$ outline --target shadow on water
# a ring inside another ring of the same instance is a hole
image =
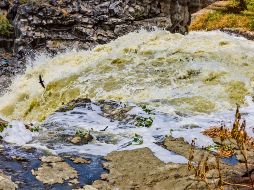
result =
[[[89,164],[77,164],[73,163],[70,159],[66,158],[64,160],[72,167],[78,172],[78,178],[79,184],[71,186],[67,181],[62,184],[46,185],[36,179],[34,175],[32,174],[31,170],[39,168],[41,164],[39,158],[45,154],[43,151],[35,149],[25,149],[15,146],[5,144],[3,149],[0,152],[0,171],[3,171],[5,175],[11,176],[13,182],[18,183],[18,190],[71,190],[73,187],[78,188],[83,186],[87,184],[92,184],[92,182],[100,178],[101,174],[106,173],[106,170],[102,168],[102,164],[103,160],[102,157],[86,155],[85,158],[90,160],[92,162]]]

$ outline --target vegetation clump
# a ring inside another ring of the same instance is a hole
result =
[[[0,36],[9,36],[11,35],[13,31],[13,27],[9,21],[6,17],[6,15],[4,15],[1,11],[0,14]]]
[[[136,126],[141,127],[147,127],[147,128],[151,127],[153,123],[153,119],[150,117],[147,118],[147,117],[138,116],[136,119]]]

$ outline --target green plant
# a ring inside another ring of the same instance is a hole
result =
[[[0,14],[0,36],[9,36],[13,31],[13,27],[10,23],[8,19],[6,17],[1,11]]]
[[[39,126],[34,126],[36,127],[30,128],[31,133],[32,132],[39,132],[41,130]]]
[[[148,114],[153,114],[151,109],[147,108],[147,106],[145,105],[141,105],[142,110]]]
[[[153,119],[151,117],[145,118],[147,117],[138,116],[136,119],[136,126],[141,127],[147,127],[147,128],[151,127],[153,123]]]
[[[88,136],[86,135],[90,135],[90,132],[86,130],[77,130],[75,134],[75,136],[82,138]]]

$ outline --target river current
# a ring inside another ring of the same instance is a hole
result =
[[[45,54],[37,55],[35,61],[31,61],[25,73],[16,77],[8,91],[0,99],[0,114],[2,118],[15,123],[13,129],[18,125],[31,122],[48,127],[43,130],[43,135],[56,126],[61,126],[66,133],[70,133],[79,128],[94,130],[97,136],[99,131],[108,126],[107,135],[117,139],[114,143],[108,143],[97,141],[81,146],[67,145],[59,143],[52,147],[34,135],[23,142],[34,146],[47,148],[56,153],[73,151],[98,155],[105,155],[115,150],[133,149],[143,147],[149,147],[157,157],[164,161],[186,162],[185,158],[170,152],[157,145],[158,137],[162,137],[170,133],[175,137],[183,137],[190,142],[193,138],[197,138],[197,146],[206,146],[212,144],[211,139],[202,135],[202,131],[210,126],[219,125],[222,121],[229,127],[234,117],[234,111],[237,103],[241,105],[248,126],[247,131],[252,135],[254,115],[253,95],[254,77],[254,42],[218,31],[206,32],[192,32],[185,36],[178,34],[173,34],[156,28],[155,32],[142,30],[125,35],[105,45],[100,45],[88,51],[70,50],[52,57]],[[116,121],[112,121],[101,116],[101,109],[94,104],[91,110],[76,108],[65,113],[53,113],[58,109],[72,100],[79,98],[89,98],[94,102],[101,100],[111,100],[134,106],[129,114],[146,114],[139,105],[146,105],[153,113],[153,123],[151,127],[123,127]],[[144,143],[140,145],[123,146],[136,133],[143,137]],[[46,85],[46,89],[42,88],[38,82],[39,75],[41,75]]]

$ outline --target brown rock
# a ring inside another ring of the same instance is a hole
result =
[[[15,189],[19,187],[13,182],[12,182],[11,178],[5,175],[1,172],[0,173],[0,189],[5,190],[15,190]]]

